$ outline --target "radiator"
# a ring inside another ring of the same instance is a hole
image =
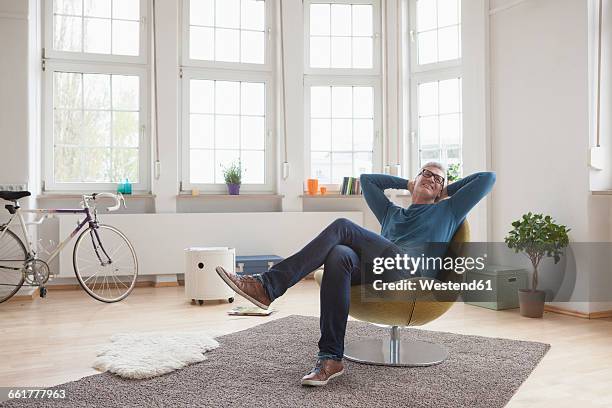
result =
[[[140,275],[158,275],[183,273],[184,249],[195,246],[224,246],[236,248],[236,255],[276,254],[285,258],[300,249],[319,233],[322,229],[338,218],[347,218],[359,225],[363,225],[363,212],[355,212],[271,212],[249,213],[195,213],[131,214],[101,214],[99,218],[100,222],[114,226],[123,232],[132,243],[137,253]],[[61,252],[59,260],[59,277],[73,277],[72,253],[76,238]],[[59,216],[59,229],[60,237],[66,237],[75,227],[78,217],[71,215]]]

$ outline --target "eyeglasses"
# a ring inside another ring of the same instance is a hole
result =
[[[432,176],[436,184],[444,185],[445,178],[442,177],[426,169],[422,169],[420,173],[417,175],[423,175],[421,176],[428,178],[432,178]]]

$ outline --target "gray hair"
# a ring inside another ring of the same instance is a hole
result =
[[[446,170],[445,166],[438,162],[432,161],[430,162],[428,162],[422,166],[421,165],[421,170],[427,167],[434,167],[439,169],[444,172],[445,176],[447,174],[447,170]]]

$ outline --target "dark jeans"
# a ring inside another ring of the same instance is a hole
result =
[[[403,251],[389,240],[346,219],[341,218],[334,221],[300,251],[275,265],[260,276],[262,282],[269,296],[273,300],[283,295],[289,287],[293,286],[304,277],[324,264],[324,273],[320,291],[320,324],[321,336],[319,342],[319,357],[341,360],[344,352],[344,339],[349,310],[351,285],[370,283],[377,279],[385,281],[394,281],[408,277],[398,272],[391,271],[381,275],[375,275],[372,271],[373,259],[377,257],[393,257]]]

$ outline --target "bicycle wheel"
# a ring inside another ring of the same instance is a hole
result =
[[[110,303],[121,301],[130,294],[135,285],[138,273],[138,265],[135,250],[123,233],[111,226],[101,224],[96,228],[88,228],[81,233],[76,242],[73,254],[73,263],[76,277],[84,290],[91,296],[100,301]]]
[[[20,289],[24,282],[23,268],[27,259],[27,253],[23,242],[10,230],[3,231],[7,227],[0,227],[0,303],[9,299]]]

